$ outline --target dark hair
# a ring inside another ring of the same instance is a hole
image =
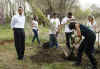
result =
[[[75,26],[76,22],[71,22],[69,25],[70,30],[71,29],[75,29]]]
[[[72,16],[72,12],[68,12],[68,15]]]
[[[23,9],[20,5],[18,9]]]
[[[68,12],[68,17],[71,18],[72,16],[72,12]]]
[[[34,15],[33,20],[37,20],[37,16],[35,16]]]
[[[54,13],[53,12],[53,16],[56,16],[58,14]]]

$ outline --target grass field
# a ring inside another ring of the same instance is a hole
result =
[[[31,28],[28,25],[26,29],[25,28],[26,38],[26,44],[25,55],[25,59],[22,61],[17,60],[16,51],[14,45],[13,35],[13,31],[10,29],[9,25],[3,25],[5,26],[0,26],[0,69],[86,69],[87,65],[88,67],[89,62],[87,61],[90,61],[86,59],[88,58],[84,58],[87,56],[84,56],[83,61],[83,65],[78,67],[76,67],[72,65],[75,62],[71,61],[67,61],[62,58],[62,53],[64,52],[60,49],[55,49],[45,50],[41,48],[39,48],[37,42],[34,43],[32,47],[32,44],[31,46],[32,34],[33,36]],[[40,25],[39,34],[41,35],[39,35],[41,42],[42,43],[43,43],[49,40],[48,29],[41,26]],[[61,47],[64,47],[65,45],[65,39],[64,37],[60,37],[59,40],[60,40],[59,42]],[[100,65],[100,60],[99,62],[100,56],[100,54],[96,54],[96,57],[99,63],[99,67]],[[61,35],[63,34],[65,33],[61,33]],[[33,47],[32,49],[30,48]],[[100,69],[100,67],[98,68]]]

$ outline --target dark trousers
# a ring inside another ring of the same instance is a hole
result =
[[[34,29],[33,28],[34,35],[32,41],[33,43],[36,38],[37,40],[40,45],[40,41],[38,35],[38,30]]]
[[[56,48],[58,48],[58,44],[56,34],[50,34],[50,48],[53,48],[51,47],[56,46]]]
[[[22,59],[24,56],[25,44],[25,36],[24,29],[18,28],[14,28],[14,34],[15,46],[17,53],[19,59]]]
[[[66,33],[68,32],[65,32],[66,40],[66,45],[70,51],[71,46],[70,48],[71,41],[71,38],[72,32]]]
[[[79,48],[77,58],[78,58],[78,62],[81,63],[81,60],[83,53],[84,50],[89,59],[92,64],[92,65],[96,66],[96,62],[97,63],[95,58],[94,55],[94,46],[96,38],[96,36],[88,36],[90,37],[86,37],[82,42]]]

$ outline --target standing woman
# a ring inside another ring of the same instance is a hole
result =
[[[96,30],[96,22],[94,18],[94,16],[88,16],[88,20],[87,25],[91,30],[95,32]]]
[[[40,46],[40,41],[38,35],[38,19],[35,15],[32,21],[32,30],[34,34],[32,41],[33,43],[36,38]]]

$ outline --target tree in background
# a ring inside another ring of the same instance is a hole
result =
[[[39,22],[43,24],[44,26],[49,24],[49,22],[46,16],[41,9],[42,8],[40,8],[35,5],[35,1],[33,0],[27,0],[27,1],[31,7],[32,11],[32,15],[38,16]]]
[[[98,7],[94,4],[90,7],[92,11],[92,13],[96,18],[100,16],[100,8]]]
[[[64,15],[69,11],[70,11],[74,10],[72,9],[76,7],[74,6],[77,6],[79,2],[77,1],[79,0],[34,0],[36,7],[37,5],[40,9],[41,7],[43,11],[44,9],[45,14],[46,13],[56,12],[61,14]]]
[[[43,23],[43,25],[47,24],[47,26],[49,22],[46,16],[47,14],[51,14],[55,12],[59,14],[58,15],[62,17],[66,15],[69,11],[73,12],[74,16],[80,19],[86,18],[86,16],[88,16],[91,12],[90,10],[92,9],[93,10],[92,13],[93,14],[96,16],[99,16],[99,12],[96,12],[100,9],[94,5],[91,6],[91,9],[87,9],[83,11],[80,7],[79,2],[79,0],[0,0],[0,7],[4,9],[4,15],[6,19],[6,20],[8,24],[10,20],[13,15],[15,15],[18,7],[21,6],[23,7],[25,12],[25,16],[27,16],[29,20],[30,19],[34,16],[32,15],[35,15],[39,17],[40,24],[41,23]],[[29,6],[29,7],[26,6],[30,5]],[[29,11],[27,9],[28,7]]]
[[[4,13],[2,12],[4,12],[3,8],[0,7],[0,24],[4,24],[5,23],[4,18]]]

